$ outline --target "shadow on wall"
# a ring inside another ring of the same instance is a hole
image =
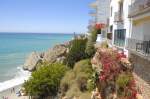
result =
[[[134,71],[136,74],[137,75],[146,82],[147,82],[147,85],[148,83],[150,87],[150,61],[143,58],[137,55],[133,54],[132,53],[130,57],[134,64]]]

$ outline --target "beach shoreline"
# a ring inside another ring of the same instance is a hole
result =
[[[21,89],[22,85],[22,84],[15,86],[11,88],[9,88],[5,90],[0,92],[0,99],[4,99],[2,98],[4,97],[8,99],[28,99],[28,97],[26,96],[17,96],[17,94],[16,93]],[[13,89],[14,87],[14,91]]]

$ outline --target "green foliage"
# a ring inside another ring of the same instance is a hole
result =
[[[86,45],[86,50],[85,51],[88,57],[92,57],[94,54],[96,50],[95,51],[94,44],[96,43],[93,42],[91,37],[89,37]]]
[[[32,96],[46,97],[47,96],[55,96],[57,94],[60,84],[60,82],[63,76],[64,76],[67,69],[67,67],[66,66],[59,63],[49,64],[44,63],[46,64],[36,71],[32,72],[32,75],[30,79],[23,84],[25,85],[23,85],[27,93]]]
[[[96,42],[97,38],[97,33],[98,35],[99,31],[100,30],[94,29],[91,34],[92,42]]]
[[[76,62],[80,60],[85,58],[86,56],[85,51],[87,39],[80,38],[80,39],[77,38],[75,39],[71,42],[69,49],[69,52],[67,56],[65,64],[66,63],[69,67],[73,68],[73,67],[75,63]]]
[[[82,60],[76,63],[74,67],[74,69],[73,69],[77,76],[79,74],[77,73],[83,72],[87,74],[89,76],[92,74],[93,70],[92,71],[92,66],[90,60],[91,59],[85,59],[83,60]]]
[[[121,73],[123,74],[119,74],[118,79],[117,77],[116,83],[120,88],[124,88],[128,85],[132,78],[132,76],[133,75],[129,74]]]
[[[65,75],[61,81],[60,88],[61,88],[61,92],[64,93],[67,91],[68,91],[68,90],[73,83],[75,82],[75,77],[76,79],[75,75],[76,76],[73,70],[68,70],[70,71],[67,71]]]
[[[92,57],[94,55],[95,51],[94,44],[95,44],[97,39],[97,34],[100,32],[98,30],[94,29],[91,33],[88,38],[88,41],[86,45],[86,48],[85,52],[87,53],[88,57]]]
[[[65,91],[66,95],[66,96],[70,97],[78,95],[80,95],[85,92],[87,91],[87,85],[89,78],[91,78],[93,72],[91,62],[90,64],[90,59],[85,59],[83,60],[82,60],[76,63],[73,69],[73,70],[68,71],[63,78],[61,82],[61,87],[62,91]]]
[[[97,82],[99,78],[98,77],[98,73],[96,71],[94,72],[93,73],[89,80],[88,79],[87,87],[88,91],[93,91],[95,89],[96,85],[96,80]]]

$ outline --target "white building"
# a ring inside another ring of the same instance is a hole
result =
[[[129,52],[125,49],[126,41],[126,37],[129,37],[131,31],[129,30],[131,30],[130,27],[130,22],[131,24],[129,17],[128,19],[129,7],[130,3],[131,5],[131,0],[110,0],[110,16],[109,21],[110,19],[109,24],[109,32],[112,33],[112,45],[117,47],[118,48],[123,50],[128,53]]]
[[[92,18],[93,21],[89,23],[92,23],[92,25],[99,24],[104,24],[105,26],[105,28],[102,28],[101,33],[102,34],[98,34],[98,36],[97,41],[101,41],[103,39],[101,38],[106,38],[107,34],[107,29],[109,14],[109,5],[110,1],[109,3],[110,0],[97,0],[90,4],[90,7],[93,8],[90,13],[90,15],[91,15],[93,19]]]
[[[141,90],[143,95],[143,99],[150,99],[150,0],[132,0],[132,3],[130,7],[129,5],[129,17],[131,21],[131,31],[128,38],[127,39],[127,43],[126,47],[129,51],[130,58],[131,58],[134,64],[134,72],[137,77],[136,82],[137,80],[137,85],[139,86]]]

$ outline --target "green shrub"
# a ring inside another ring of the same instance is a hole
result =
[[[86,50],[85,51],[88,56],[88,57],[92,57],[95,53],[96,49],[95,51],[94,43],[95,45],[97,38],[97,34],[100,32],[98,30],[94,29],[93,30],[89,36],[88,39],[88,41],[86,45]]]
[[[83,92],[87,90],[87,85],[88,75],[86,73],[82,72],[78,73],[78,74],[76,78],[76,80],[78,87],[80,90],[81,91]]]
[[[118,79],[117,77],[116,83],[119,88],[124,88],[128,85],[132,78],[132,75],[131,74],[121,73],[123,74],[119,74]]]
[[[86,46],[87,39],[74,39],[71,43],[69,48],[69,52],[67,56],[65,64],[66,63],[69,67],[73,68],[73,67],[75,63],[76,62],[82,59],[86,58],[85,50]]]
[[[73,84],[72,84],[70,88],[67,92],[66,95],[69,99],[73,99],[73,97],[78,96],[80,96],[82,93],[78,87],[79,86],[75,83]]]
[[[66,70],[67,72],[67,68],[66,66],[59,63],[55,63],[53,64],[46,64],[36,71],[32,72],[32,74],[29,80],[25,82],[23,86],[24,86],[25,89],[28,94],[28,95],[35,96],[44,97],[51,96],[55,96],[57,93],[60,85],[60,81],[65,74]]]
[[[61,94],[66,94],[67,97],[71,97],[72,98],[74,96],[79,96],[83,94],[83,93],[87,91],[87,87],[88,79],[91,78],[93,72],[91,62],[90,64],[90,59],[85,59],[83,60],[82,60],[76,63],[73,69],[73,70],[68,71],[63,78],[61,82],[61,88],[63,93]]]
[[[79,74],[77,73],[83,72],[87,74],[89,76],[92,74],[93,70],[92,71],[92,66],[90,60],[91,59],[85,59],[83,60],[82,60],[76,63],[74,67],[74,69],[73,69],[77,76]]]
[[[91,35],[88,39],[86,46],[86,50],[85,51],[88,57],[92,57],[94,54],[96,50],[94,47],[94,43],[95,44],[92,40]]]
[[[75,71],[69,70],[71,71],[67,71],[65,75],[61,81],[60,87],[61,89],[62,94],[63,94],[68,91],[68,90],[70,87],[75,81],[76,76],[74,72]]]

